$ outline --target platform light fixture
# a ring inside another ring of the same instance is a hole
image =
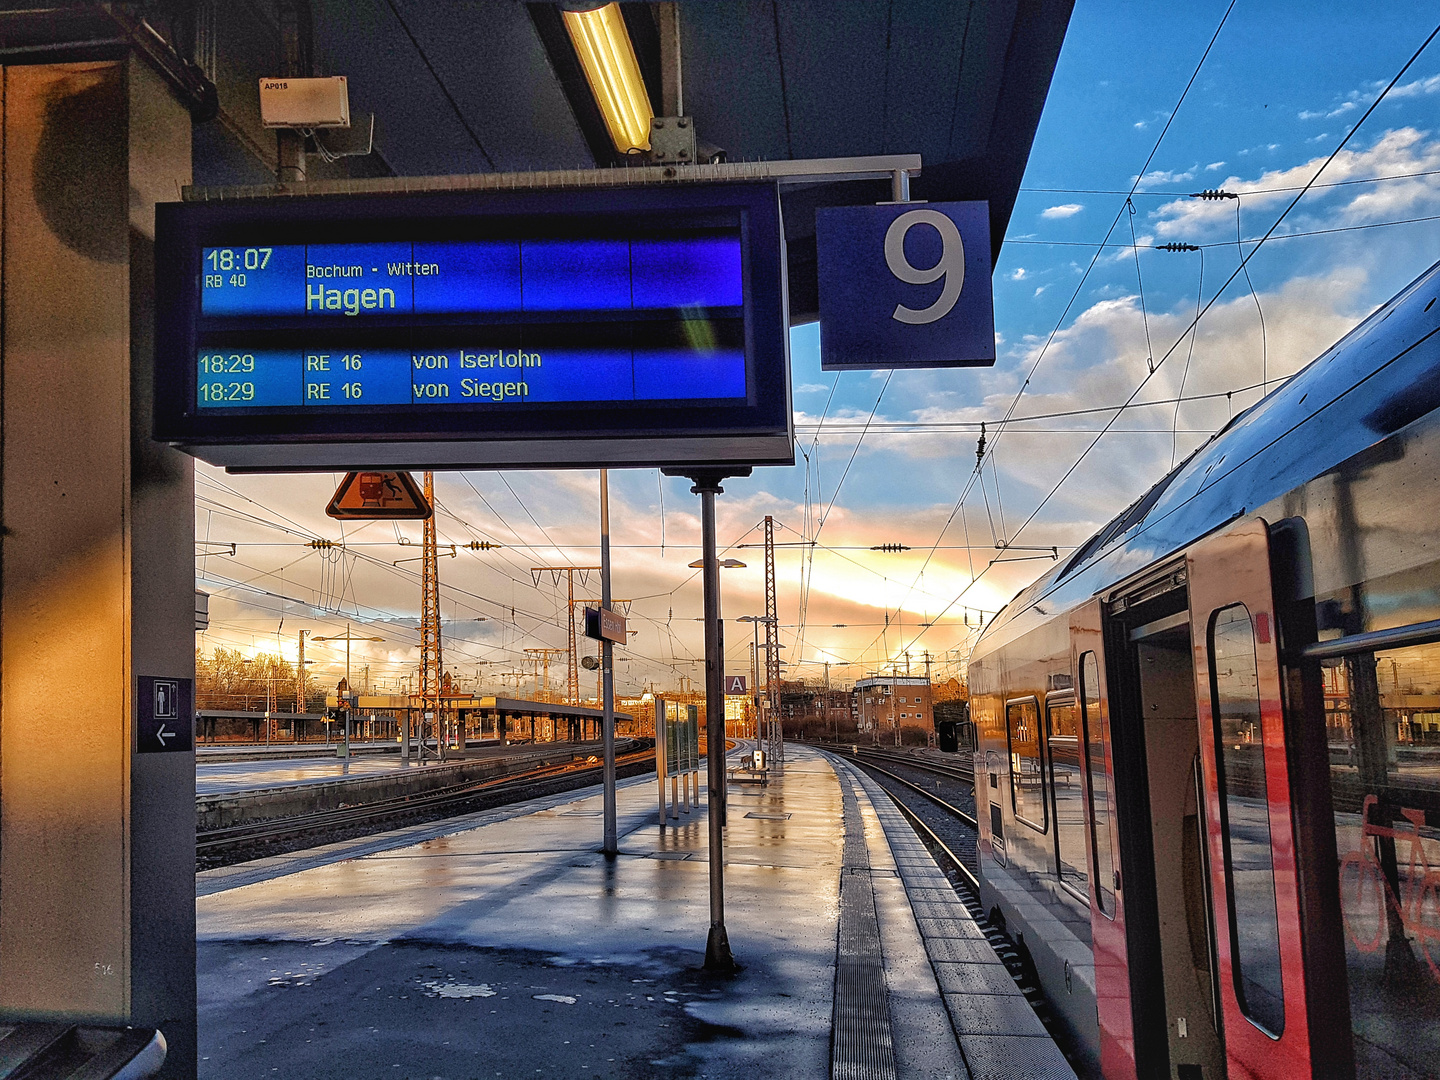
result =
[[[590,10],[566,10],[562,12],[563,20],[593,95],[616,149],[622,154],[649,150],[651,125],[654,115],[633,45],[623,19],[619,3],[614,1]]]

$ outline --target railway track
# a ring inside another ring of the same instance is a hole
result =
[[[594,758],[582,761],[548,765],[510,776],[458,784],[428,792],[289,817],[196,832],[197,868],[208,869],[396,828],[470,813],[548,795],[594,783],[602,774],[603,764]],[[654,768],[654,749],[645,749],[616,757],[617,775],[623,779]]]

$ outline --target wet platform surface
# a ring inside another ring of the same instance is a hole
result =
[[[979,1078],[1072,1075],[967,913],[898,813],[868,781],[811,749],[793,747],[784,774],[765,787],[731,788],[726,843],[726,922],[740,973],[717,977],[701,969],[709,914],[705,809],[661,829],[652,778],[621,782],[618,801],[621,856],[609,861],[599,854],[600,800],[594,789],[201,874],[196,878],[202,1078],[285,1076],[366,1078],[591,1076],[824,1077],[832,1074],[832,1024],[836,1024],[837,934],[843,946],[841,882],[873,894],[873,921],[888,1021],[873,1030],[890,1038],[891,1076]],[[996,1014],[1011,1009],[1010,1031],[980,1033],[992,1043],[970,1042],[976,1018]],[[997,1056],[1016,1060],[1021,1071],[997,1071]],[[869,868],[854,865],[861,843]]]
[[[202,796],[328,782],[349,777],[375,776],[432,767],[433,759],[422,767],[417,761],[406,765],[396,752],[388,754],[371,754],[343,759],[335,758],[333,747],[327,755],[317,752],[317,756],[276,759],[206,761],[197,754],[196,775],[196,794]],[[452,757],[445,763],[454,764],[462,760],[481,760],[553,750],[562,751],[572,747],[578,752],[597,752],[599,743],[517,743],[504,746],[497,744],[469,748],[464,758]]]

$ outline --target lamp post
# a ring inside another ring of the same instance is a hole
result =
[[[736,968],[725,925],[723,876],[724,858],[725,746],[723,668],[724,652],[719,589],[719,564],[716,548],[715,495],[722,492],[721,483],[728,475],[749,476],[750,467],[736,467],[729,474],[718,469],[696,470],[687,477],[692,481],[691,492],[701,496],[702,557],[705,629],[706,718],[709,803],[708,826],[710,893],[710,928],[707,940],[705,966],[708,970],[730,972]],[[676,475],[676,470],[662,470],[668,475]]]
[[[716,561],[717,569],[746,568],[747,564],[737,559],[731,558]],[[726,823],[726,791],[722,788],[720,800],[720,818],[722,825]],[[705,563],[703,558],[687,564],[689,568],[704,569]],[[716,619],[720,619],[720,607],[718,591],[718,576],[717,574]],[[723,669],[723,651],[719,659]],[[722,733],[723,731],[723,697],[722,699]],[[707,711],[710,705],[707,700]]]
[[[762,624],[768,624],[775,621],[765,616],[749,615],[740,617],[736,621],[751,623],[752,627],[752,655],[755,659],[752,667],[755,674],[756,684],[751,688],[756,717],[755,725],[753,734],[756,741],[756,753],[760,753],[759,695],[758,662],[758,626]]]

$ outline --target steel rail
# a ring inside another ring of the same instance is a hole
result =
[[[953,864],[964,879],[978,901],[980,893],[980,885],[977,877],[969,868],[927,824],[907,806],[891,793],[887,792],[891,800],[917,831],[932,845],[940,850]]]
[[[892,792],[887,790],[887,794],[911,824],[930,842],[937,846],[946,857],[957,867],[978,900],[980,887],[978,878],[935,832]],[[848,757],[858,766],[879,772],[932,801],[978,833],[978,824],[975,818],[922,788],[872,763],[861,762],[858,755],[851,755],[841,751],[835,751],[843,756]]]
[[[895,764],[901,764],[955,779],[973,786],[975,782],[973,771],[931,762],[922,758],[917,758],[884,750],[877,751],[873,750],[862,750],[861,754],[881,757]],[[858,755],[855,760],[861,760]]]
[[[978,822],[974,817],[938,796],[892,772],[872,763],[859,761],[858,756],[854,759],[857,764],[883,774],[935,803],[947,812],[961,820],[965,824],[978,832]]]

